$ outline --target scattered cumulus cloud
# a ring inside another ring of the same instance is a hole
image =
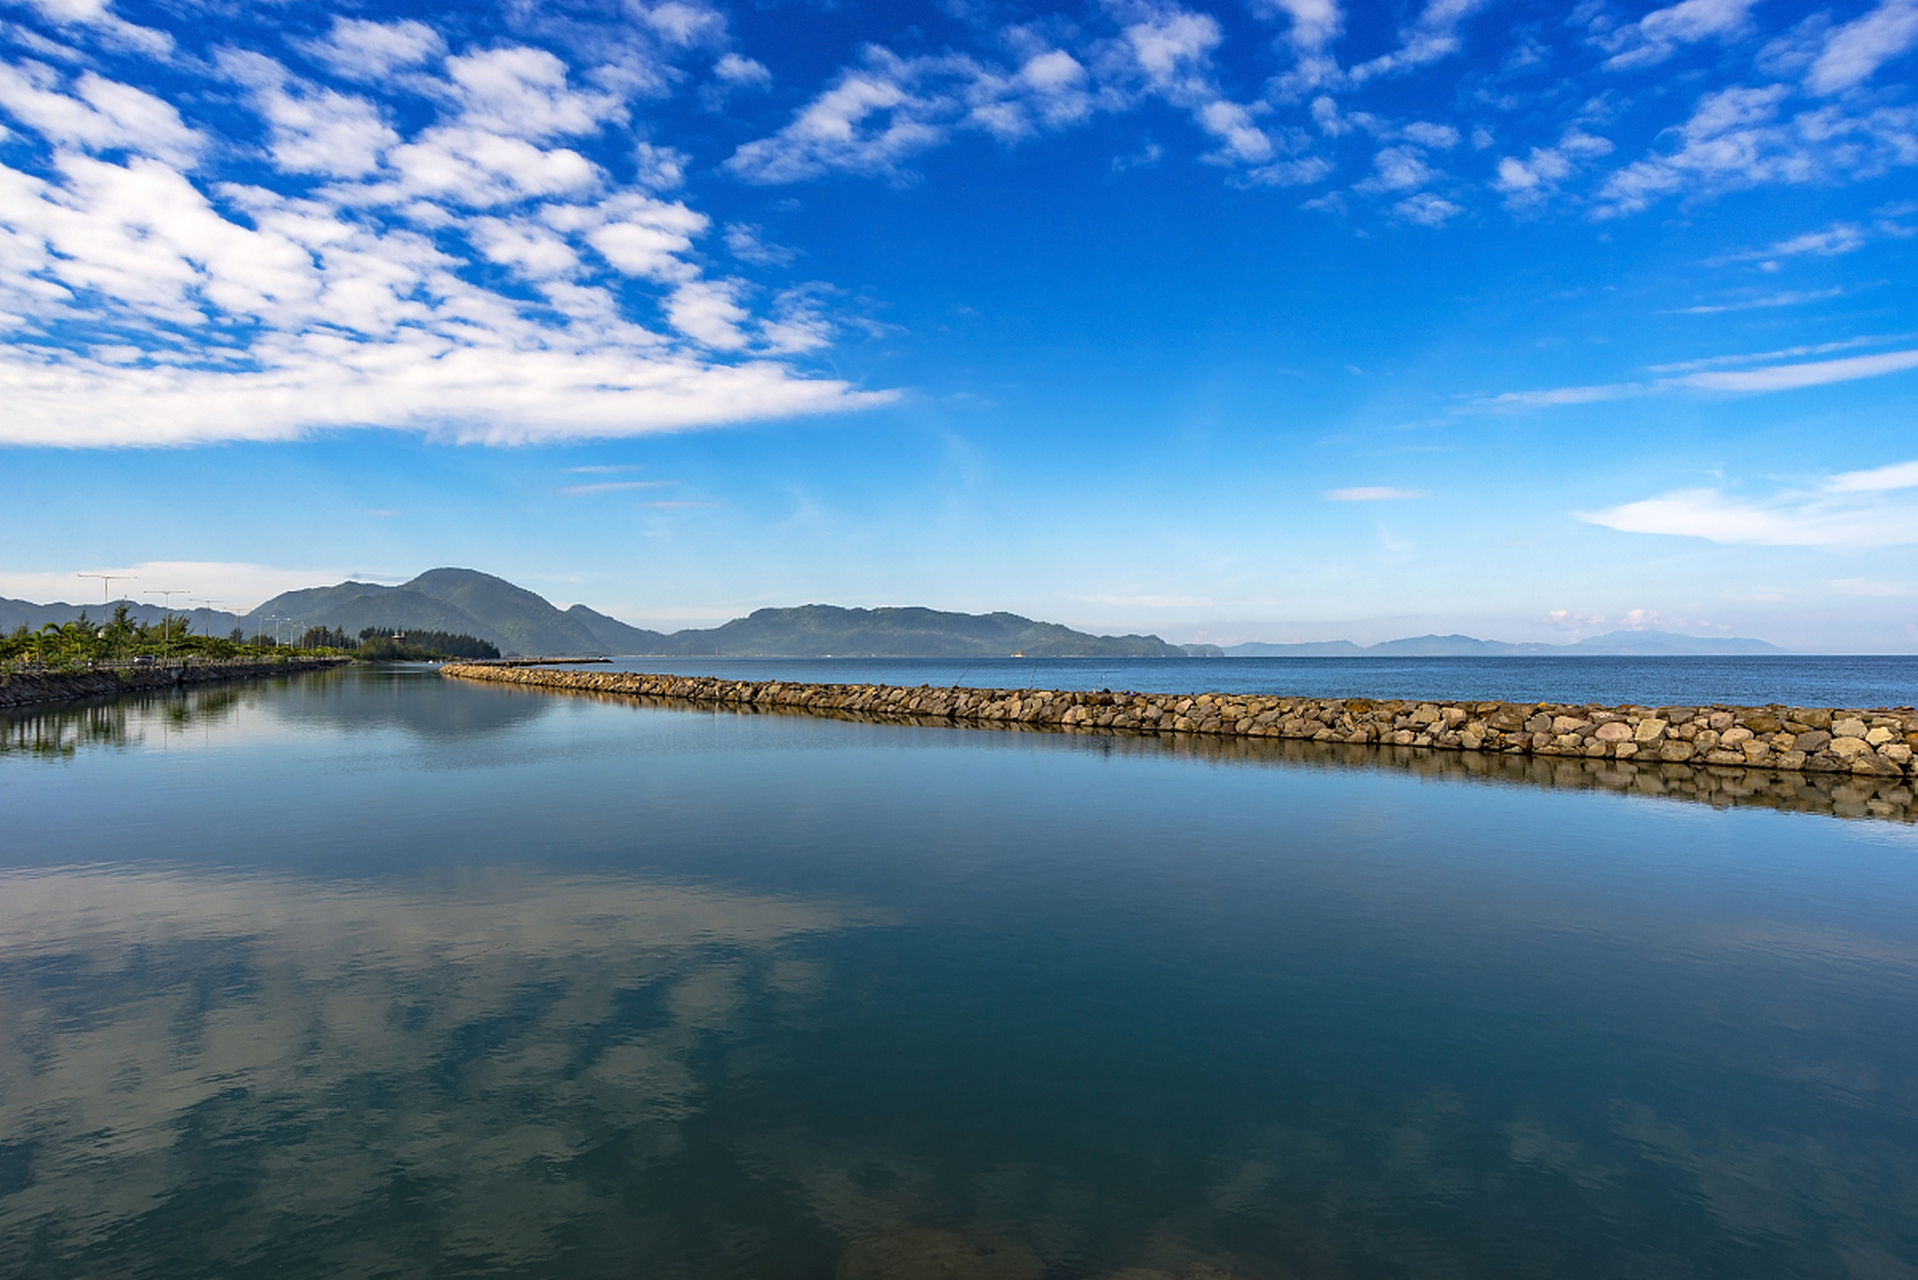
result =
[[[1851,88],[1872,78],[1880,68],[1908,53],[1918,42],[1918,0],[1882,0],[1871,11],[1832,32],[1806,75],[1806,88],[1814,94],[1829,95]]]
[[[13,138],[33,138],[41,156],[0,165],[0,363],[0,443],[94,446],[288,438],[326,428],[388,427],[493,444],[625,435],[869,407],[892,398],[798,370],[791,357],[822,348],[835,329],[820,290],[756,313],[750,286],[707,275],[701,248],[712,220],[669,192],[681,186],[687,154],[635,137],[638,182],[624,185],[576,144],[633,129],[634,94],[669,78],[670,63],[570,64],[551,49],[497,42],[466,50],[425,24],[336,20],[325,36],[278,50],[225,43],[165,80],[61,70],[29,58],[0,63],[0,107]],[[709,19],[652,10],[650,50],[707,47],[716,31]],[[83,23],[70,8],[55,27],[108,31],[103,7]],[[289,51],[336,80],[329,85],[291,67]],[[241,121],[206,110],[223,98],[237,102]],[[752,79],[742,61],[727,74]]]
[[[1266,103],[1234,100],[1220,85],[1212,57],[1225,38],[1217,18],[1170,3],[1140,3],[1110,6],[1117,20],[1103,33],[1069,49],[1040,39],[1025,29],[1006,33],[1013,57],[955,52],[909,56],[872,44],[775,134],[740,145],[724,168],[746,182],[769,185],[795,183],[837,172],[908,182],[910,161],[969,132],[1011,147],[1087,123],[1098,115],[1133,111],[1150,102],[1165,103],[1185,113],[1210,146],[1206,161],[1247,174],[1253,184],[1284,185],[1314,179],[1291,158],[1293,143],[1265,128]]]
[[[1831,103],[1789,111],[1795,91],[1789,84],[1724,88],[1707,93],[1698,102],[1690,118],[1672,132],[1673,146],[1613,171],[1598,191],[1600,216],[1621,216],[1642,211],[1668,196],[1710,197],[1729,191],[1769,185],[1802,185],[1877,177],[1898,166],[1918,164],[1918,107],[1887,104],[1856,109]]]
[[[1612,54],[1603,65],[1613,70],[1647,67],[1666,61],[1680,46],[1714,38],[1723,39],[1742,33],[1750,24],[1749,14],[1756,0],[1684,0],[1677,4],[1651,12],[1637,22],[1618,27],[1600,38],[1601,45]]]

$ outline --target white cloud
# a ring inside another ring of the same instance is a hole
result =
[[[446,45],[438,33],[421,22],[407,20],[388,23],[336,17],[325,39],[295,42],[295,46],[338,76],[377,83],[395,72],[419,66],[443,53]]]
[[[1457,28],[1468,17],[1486,4],[1489,0],[1431,0],[1411,26],[1401,30],[1399,48],[1353,67],[1348,74],[1352,82],[1361,83],[1379,76],[1397,73],[1429,65],[1453,54],[1463,46]]]
[[[1374,155],[1374,175],[1355,185],[1354,189],[1366,193],[1406,191],[1426,184],[1439,175],[1426,164],[1422,150],[1409,146],[1383,147]]]
[[[750,319],[750,313],[739,303],[740,285],[727,281],[695,280],[679,285],[667,299],[666,310],[669,321],[676,329],[706,346],[721,350],[736,350],[746,347],[750,341],[740,326]]]
[[[1847,493],[1826,485],[1807,490],[1787,491],[1765,498],[1743,498],[1711,488],[1684,489],[1598,511],[1576,513],[1580,520],[1625,532],[1701,538],[1715,542],[1783,546],[1842,547],[1898,546],[1918,543],[1918,502]]]
[[[1423,192],[1396,202],[1392,207],[1394,214],[1403,220],[1427,227],[1440,227],[1451,218],[1463,212],[1463,207],[1429,192]]]
[[[1343,33],[1345,16],[1336,0],[1270,0],[1269,5],[1261,6],[1290,20],[1285,40],[1296,60],[1292,69],[1272,86],[1276,96],[1295,99],[1324,85],[1339,82],[1342,73],[1328,50]]]
[[[1328,500],[1342,502],[1368,502],[1410,500],[1423,498],[1427,496],[1424,492],[1390,487],[1362,486],[1325,491],[1322,496]]]
[[[671,191],[683,185],[685,178],[685,167],[692,160],[689,154],[673,148],[659,146],[647,141],[641,141],[635,145],[634,154],[636,168],[635,181],[639,186],[655,191]]]
[[[17,348],[0,354],[0,392],[10,409],[0,420],[0,444],[81,447],[196,444],[227,440],[285,440],[319,429],[351,426],[407,429],[461,442],[517,444],[631,436],[814,413],[854,411],[892,402],[892,394],[861,392],[840,381],[801,378],[775,361],[720,366],[670,352],[648,355],[617,345],[517,349],[477,339],[466,346],[438,336],[404,332],[387,342],[330,342],[317,335],[279,349],[253,352],[259,371],[230,373],[172,367],[116,366],[78,356],[41,360]]]
[[[1689,121],[1672,132],[1679,144],[1673,151],[1644,158],[1613,173],[1600,191],[1601,216],[1614,216],[1641,211],[1665,196],[1682,193],[1704,195],[1769,184],[1796,184],[1874,177],[1898,165],[1918,164],[1918,107],[1882,106],[1850,112],[1845,105],[1832,104],[1780,119],[1781,109],[1793,91],[1783,84],[1757,88],[1735,87],[1708,92],[1699,101]]]
[[[872,407],[894,398],[800,372],[783,358],[824,347],[835,331],[816,303],[820,287],[784,291],[759,315],[744,284],[704,279],[693,252],[710,221],[690,206],[628,187],[557,140],[626,126],[618,94],[575,87],[573,70],[549,52],[512,46],[450,56],[444,81],[421,71],[353,95],[305,80],[259,52],[228,48],[217,55],[218,71],[260,115],[276,170],[325,179],[284,192],[221,178],[220,166],[244,151],[242,140],[203,135],[173,105],[217,99],[219,86],[185,75],[172,100],[86,72],[70,81],[36,66],[0,72],[0,104],[52,151],[37,172],[0,165],[0,322],[11,329],[0,359],[0,443],[86,447],[284,439],[327,428],[380,427],[497,443],[628,435]],[[313,52],[318,62],[366,51],[400,69],[438,56],[441,46],[426,28],[341,24]],[[440,104],[440,118],[403,129],[384,92]],[[654,186],[685,157],[669,148],[633,144]],[[671,331],[642,323],[655,304]],[[500,287],[501,266],[527,284]]]
[[[1623,384],[1600,384],[1503,393],[1474,402],[1474,407],[1497,409],[1529,409],[1600,403],[1645,395],[1655,389],[1652,385],[1636,383]]]
[[[762,322],[760,328],[762,342],[773,352],[798,354],[820,349],[830,344],[836,328],[826,315],[822,303],[822,296],[833,291],[822,285],[804,285],[782,291],[773,301],[772,317]]]
[[[1225,36],[1216,18],[1169,3],[1115,3],[1109,8],[1121,19],[1116,35],[1087,41],[1077,53],[1038,41],[1023,27],[1001,33],[1018,56],[1012,66],[961,53],[908,57],[872,44],[774,135],[743,144],[724,165],[735,176],[758,185],[792,183],[836,171],[905,181],[907,161],[970,130],[1010,145],[1083,123],[1098,113],[1126,111],[1155,98],[1181,109],[1217,146],[1205,159],[1234,169],[1275,166],[1252,182],[1298,181],[1306,170],[1281,168],[1287,150],[1258,123],[1266,104],[1234,102],[1218,85],[1210,58]]]
[[[549,223],[566,230],[586,229],[585,239],[615,267],[628,275],[669,282],[686,281],[697,271],[679,256],[691,250],[694,238],[705,234],[710,220],[680,202],[669,203],[642,196],[630,196],[617,201],[607,201],[595,206],[549,206],[544,215]]]
[[[1845,291],[1842,286],[1834,286],[1825,290],[1805,291],[1790,291],[1744,298],[1722,303],[1703,303],[1675,310],[1669,314],[1703,315],[1794,306],[1816,301],[1829,300],[1843,295]]]
[[[163,32],[128,22],[115,14],[109,0],[27,0],[28,4],[52,22],[65,27],[89,29],[98,34],[105,43],[157,58],[164,58],[172,53],[174,46],[172,37]]]
[[[624,117],[624,108],[618,94],[582,92],[569,87],[567,66],[547,50],[525,47],[509,47],[447,58],[445,67],[459,111],[460,123],[467,129],[537,142],[595,132],[603,122]]]
[[[760,266],[783,266],[791,263],[797,256],[793,249],[766,242],[763,238],[763,228],[756,224],[729,223],[724,230],[724,240],[729,252],[741,261]]]
[[[1530,409],[1594,403],[1683,390],[1746,394],[1766,394],[1890,375],[1918,367],[1918,350],[1906,350],[1832,360],[1766,365],[1745,369],[1713,369],[1659,378],[1650,382],[1607,384],[1504,393],[1473,402],[1469,407],[1483,409]],[[1724,357],[1719,360],[1771,358],[1763,357]],[[1667,365],[1662,368],[1696,367],[1692,365]],[[1801,347],[1777,356],[1807,350]]]
[[[573,496],[588,496],[608,493],[636,491],[671,486],[677,482],[661,480],[647,480],[643,481],[622,481],[600,482],[564,486],[559,492]]]
[[[28,62],[14,67],[0,63],[0,107],[54,144],[97,152],[123,150],[151,156],[178,167],[189,167],[207,144],[205,136],[187,126],[172,105],[140,89],[84,71],[67,87],[53,69]]]
[[[1884,64],[1908,52],[1918,41],[1918,0],[1882,0],[1874,9],[1856,20],[1833,31],[1806,76],[1806,88],[1817,94],[1833,94],[1868,80]]]
[[[1686,375],[1680,380],[1684,385],[1707,390],[1741,392],[1774,392],[1882,376],[1918,367],[1918,349],[1881,354],[1753,369],[1703,372]]]
[[[1554,147],[1533,147],[1526,158],[1504,157],[1499,160],[1493,187],[1504,195],[1507,207],[1516,211],[1527,211],[1541,207],[1559,195],[1562,183],[1577,173],[1585,163],[1610,153],[1614,147],[1610,141],[1574,127],[1566,131]]]
[[[1837,256],[1853,252],[1867,244],[1873,237],[1873,229],[1855,223],[1835,222],[1822,229],[1786,238],[1763,248],[1730,254],[1711,260],[1710,265],[1738,262],[1768,261],[1773,259],[1805,255]]]
[[[1638,22],[1619,27],[1602,41],[1613,54],[1604,65],[1615,70],[1652,66],[1669,58],[1679,46],[1712,38],[1725,39],[1743,32],[1749,26],[1749,12],[1756,0],[1684,0],[1677,4],[1651,12]]]
[[[1810,355],[1822,355],[1863,346],[1878,346],[1897,341],[1906,341],[1918,335],[1907,333],[1896,335],[1875,335],[1817,344],[1808,344],[1758,353],[1710,357],[1651,366],[1650,371],[1656,373],[1680,373],[1730,365],[1753,365]]]
[[[385,123],[378,108],[366,99],[340,93],[291,76],[281,64],[256,53],[228,49],[218,59],[223,73],[251,90],[251,102],[270,125],[270,147],[276,166],[284,172],[351,178],[370,173],[379,167],[382,154],[400,141],[399,135]]]
[[[479,218],[470,223],[470,235],[489,261],[514,267],[527,278],[540,279],[573,274],[580,266],[580,256],[567,241],[548,227],[527,219]]]
[[[715,63],[713,73],[716,79],[731,87],[765,87],[771,84],[772,74],[762,63],[734,52],[727,52]]]
[[[1830,478],[1823,487],[1829,492],[1879,492],[1918,488],[1918,461],[1909,461],[1866,470],[1841,473]]]
[[[1407,140],[1421,146],[1434,149],[1450,149],[1456,147],[1461,140],[1459,132],[1453,126],[1422,121],[1414,121],[1404,125],[1399,133]]]
[[[954,110],[936,97],[920,96],[907,86],[948,65],[946,59],[903,60],[884,48],[868,47],[860,67],[843,72],[837,82],[802,108],[792,121],[772,137],[741,145],[724,167],[745,181],[771,185],[798,181],[836,170],[869,175],[897,175],[905,160],[946,140]]]
[[[583,194],[603,184],[604,174],[578,152],[565,148],[543,148],[521,138],[461,127],[435,127],[422,132],[415,140],[390,149],[387,158],[393,176],[377,183],[334,189],[333,194],[345,203],[400,204],[420,197],[479,209],[517,203],[531,198]]]

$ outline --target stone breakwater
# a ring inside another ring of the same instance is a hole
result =
[[[1213,694],[1181,695],[732,681],[719,678],[447,664],[446,676],[542,687],[819,713],[852,712],[875,718],[988,725],[1013,724],[1070,732],[1099,730],[1408,747],[1514,756],[1725,766],[1901,779],[1911,777],[1918,744],[1918,710],[1719,706],[1607,706],[1496,702],[1424,702]]]
[[[0,708],[100,697],[194,685],[278,676],[333,667],[347,660],[337,658],[318,658],[256,663],[213,663],[78,671],[16,672],[0,678]]]

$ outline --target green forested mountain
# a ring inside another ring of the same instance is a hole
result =
[[[537,594],[494,576],[464,569],[440,567],[397,587],[355,582],[285,593],[262,605],[242,621],[250,628],[273,616],[357,633],[368,626],[464,633],[490,641],[509,655],[641,654],[671,656],[1012,656],[1185,657],[1183,651],[1153,636],[1100,637],[1007,613],[974,615],[921,608],[852,609],[821,605],[761,610],[717,628],[684,630],[668,635],[622,623],[580,604],[561,611]]]
[[[563,612],[538,595],[498,577],[465,569],[440,567],[397,587],[349,581],[335,586],[282,593],[246,616],[245,624],[250,628],[273,616],[292,619],[304,625],[333,627],[355,634],[367,627],[469,634],[491,642],[508,654],[586,655],[658,650],[659,634],[629,627],[579,606]]]
[[[1154,636],[1095,636],[1009,613],[975,615],[913,607],[865,609],[810,605],[793,608],[767,608],[707,631],[681,631],[668,638],[672,653],[749,656],[1040,657],[1186,657],[1184,651]]]

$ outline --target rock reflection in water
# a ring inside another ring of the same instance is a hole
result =
[[[963,731],[1097,738],[1110,753],[1124,756],[1177,758],[1246,765],[1284,765],[1405,772],[1436,781],[1467,781],[1565,790],[1602,791],[1727,807],[1750,807],[1909,823],[1918,822],[1918,802],[1907,779],[1724,766],[1445,751],[1423,748],[1187,734],[1161,736],[1127,731],[1054,727],[1009,721],[968,723]],[[564,696],[626,706],[647,705],[707,716],[787,715],[897,726],[909,718],[893,715],[881,717],[848,711],[726,705],[570,691]],[[950,721],[927,719],[924,726],[951,729]]]
[[[0,1274],[230,1274],[265,1264],[309,1274],[400,1274],[530,1266],[595,1233],[583,1225],[620,1212],[632,1186],[584,1174],[614,1146],[634,1169],[681,1153],[714,1071],[751,1071],[751,1061],[713,1055],[748,1010],[774,1006],[793,1019],[819,990],[823,971],[786,953],[812,935],[858,927],[864,919],[833,906],[644,881],[482,875],[455,887],[325,886],[277,879],[135,872],[65,871],[0,879]],[[711,1247],[663,1230],[641,1252],[664,1263],[679,1249]]]

